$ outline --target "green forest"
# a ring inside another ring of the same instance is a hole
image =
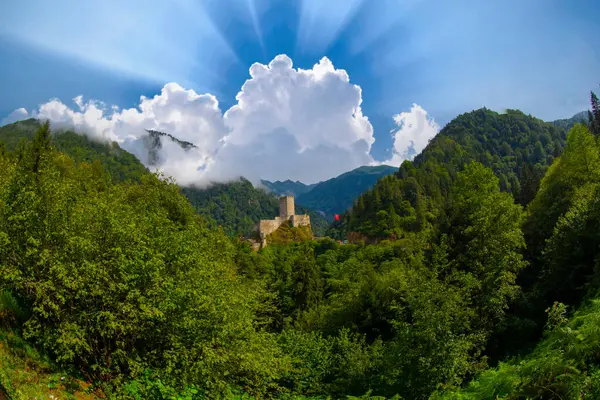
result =
[[[47,123],[19,135],[15,123],[0,154],[0,398],[36,398],[183,399],[235,398],[240,399],[600,399],[600,102],[592,92],[588,118],[552,125],[513,109],[501,114],[483,109],[460,115],[447,125],[413,162],[408,161],[358,198],[351,209],[326,229],[330,237],[314,240],[285,226],[273,243],[257,252],[234,234],[250,229],[253,219],[233,205],[245,200],[257,217],[277,215],[277,205],[247,196],[249,181],[239,181],[234,191],[215,184],[207,191],[180,188],[171,178],[149,172],[114,145],[97,147],[75,136],[66,140]]]

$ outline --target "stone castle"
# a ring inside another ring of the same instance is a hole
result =
[[[280,215],[275,217],[273,220],[260,220],[258,226],[258,231],[260,235],[260,244],[263,248],[267,243],[266,239],[268,235],[274,232],[286,221],[290,221],[293,227],[308,226],[310,225],[310,219],[309,215],[295,215],[294,196],[280,196]]]

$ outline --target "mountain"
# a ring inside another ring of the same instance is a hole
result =
[[[563,129],[568,130],[573,127],[577,123],[588,123],[588,111],[583,111],[576,114],[572,117],[567,119],[561,119],[550,122],[552,124]]]
[[[341,214],[352,206],[354,200],[361,194],[372,187],[377,181],[381,177],[395,173],[398,169],[394,167],[383,165],[379,166],[363,166],[323,182],[318,183],[309,191],[298,196],[296,202],[301,205],[324,215],[327,220],[332,221],[335,214]]]
[[[197,148],[197,146],[190,142],[183,141],[175,137],[170,134],[158,131],[152,130],[145,130],[148,132],[148,136],[143,136],[142,139],[144,147],[148,152],[148,163],[151,165],[157,165],[159,158],[159,153],[162,148],[163,144],[163,140],[169,140],[177,144],[186,150],[193,148]]]
[[[302,194],[304,194],[312,190],[317,184],[313,184],[307,185],[299,181],[292,181],[288,179],[284,181],[277,181],[273,182],[266,180],[261,180],[261,183],[271,192],[277,195],[292,195],[296,197]]]
[[[205,189],[186,187],[181,189],[198,213],[217,225],[221,225],[227,234],[249,234],[260,219],[270,219],[279,214],[279,203],[277,198],[263,190],[255,188],[250,182],[243,178],[238,181],[226,183],[216,183]],[[130,180],[139,181],[142,175],[148,172],[147,168],[132,154],[120,148],[118,144],[95,141],[86,136],[67,130],[53,130],[53,143],[56,149],[69,155],[77,162],[93,162],[97,160],[108,171],[115,182]],[[4,143],[6,151],[15,152],[21,144],[32,139],[41,124],[38,120],[31,119],[0,127],[0,143]],[[195,148],[194,144],[179,139],[167,133],[149,130],[147,135],[142,137],[145,148],[148,152],[148,161],[152,166],[152,160],[157,161],[165,140],[171,140],[185,149]],[[310,214],[313,231],[318,235],[322,235],[328,225],[321,215],[296,205],[296,213]]]
[[[252,232],[256,223],[261,219],[271,219],[279,214],[279,202],[278,198],[262,189],[254,187],[251,182],[244,178],[226,183],[214,183],[206,188],[189,187],[181,189],[199,214],[205,216],[215,224],[221,226],[225,233],[229,235],[241,234],[247,236]],[[310,214],[313,232],[318,236],[323,235],[328,223],[318,214],[300,206],[296,203],[296,214]]]
[[[503,115],[484,108],[460,115],[445,126],[413,162],[405,161],[397,174],[383,178],[370,190],[359,197],[352,210],[345,215],[343,220],[333,226],[332,234],[337,236],[341,232],[357,232],[368,237],[379,237],[398,236],[407,231],[420,231],[439,216],[457,174],[469,162],[476,161],[492,169],[499,179],[501,190],[512,194],[519,203],[526,205],[533,199],[546,169],[564,149],[567,133],[563,127],[548,123],[516,110],[507,110]]]
[[[148,172],[146,168],[135,156],[119,147],[116,142],[109,143],[94,140],[85,135],[78,134],[70,130],[54,130],[53,135],[53,143],[57,150],[65,153],[72,157],[77,163],[84,162],[92,163],[96,160],[109,172],[112,179],[116,182],[130,180],[139,181],[142,175]],[[7,151],[12,152],[17,151],[20,145],[33,138],[37,129],[42,125],[37,119],[29,119],[0,127],[0,142],[3,142]]]

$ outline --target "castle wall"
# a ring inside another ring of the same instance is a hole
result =
[[[259,227],[259,231],[261,235],[261,239],[263,239],[270,234],[277,230],[281,224],[281,221],[279,217],[275,217],[277,218],[273,220],[260,220]]]
[[[306,226],[310,225],[310,216],[308,215],[293,215],[291,218],[292,225],[295,227]]]
[[[285,221],[290,221],[293,227],[308,226],[310,225],[310,219],[309,215],[295,215],[294,200],[294,196],[282,196],[280,199],[280,216],[275,217],[273,220],[260,220],[255,229],[258,229],[260,236],[260,243],[258,246],[263,247],[267,245],[266,237],[276,231]]]
[[[295,214],[294,197],[292,196],[283,196],[281,197],[280,198],[280,218],[283,220],[287,220],[292,216]]]

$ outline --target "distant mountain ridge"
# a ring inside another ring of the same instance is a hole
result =
[[[314,188],[318,184],[312,184],[308,185],[303,183],[299,181],[293,181],[289,179],[284,181],[276,181],[272,182],[267,180],[261,180],[261,184],[267,188],[271,193],[278,195],[289,195],[298,196],[308,192]]]
[[[568,130],[573,127],[577,123],[583,123],[587,124],[589,120],[588,117],[588,111],[583,111],[576,114],[571,118],[555,120],[550,122],[553,125],[563,129]]]
[[[271,182],[266,180],[261,181],[264,186],[273,193],[279,195],[296,195],[296,203],[321,214],[329,221],[333,220],[335,214],[342,213],[352,206],[353,202],[356,198],[375,184],[379,178],[397,172],[398,168],[385,165],[378,166],[363,166],[330,179],[316,184],[307,185],[301,182],[288,180]]]
[[[397,172],[399,168],[386,165],[378,166],[363,166],[330,179],[319,183],[308,192],[301,195],[296,199],[297,203],[309,209],[322,213],[328,221],[332,221],[335,214],[341,214],[351,207],[355,199],[375,185],[380,178]]]

